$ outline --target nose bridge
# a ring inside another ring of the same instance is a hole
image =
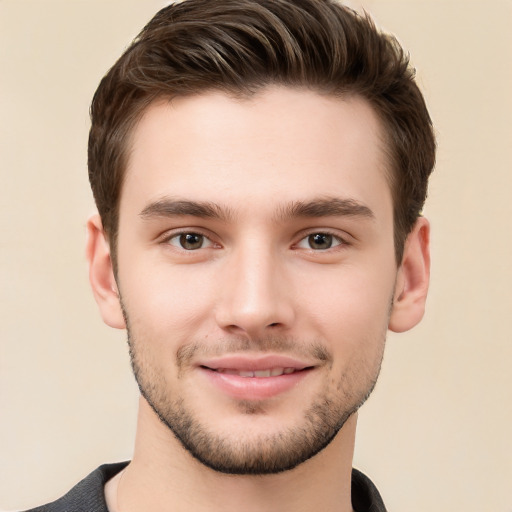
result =
[[[286,291],[283,280],[283,269],[278,252],[270,243],[265,244],[255,238],[234,249],[227,262],[224,275],[225,285],[218,311],[218,320],[223,328],[241,330],[251,335],[262,335],[266,329],[279,327],[284,328],[289,327],[293,316],[293,310],[290,298]]]

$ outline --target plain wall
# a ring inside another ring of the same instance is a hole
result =
[[[438,162],[425,212],[432,223],[432,287],[424,322],[410,333],[390,336],[381,378],[373,395],[361,411],[354,465],[366,472],[378,486],[390,511],[511,512],[512,508],[512,138],[512,3],[508,1],[407,1],[378,0],[362,2],[384,29],[394,33],[410,52],[439,136]],[[21,509],[57,498],[100,463],[130,458],[134,438],[137,394],[129,366],[124,333],[102,325],[89,289],[84,253],[85,221],[94,208],[87,181],[86,154],[88,107],[99,80],[146,21],[165,2],[153,0],[94,1],[90,0],[0,0],[0,509]]]

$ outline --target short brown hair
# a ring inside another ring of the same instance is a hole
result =
[[[166,6],[156,14],[102,80],[94,96],[91,108],[92,125],[89,137],[88,157],[89,177],[95,200],[115,258],[119,203],[131,131],[146,109],[155,99],[198,94],[211,90],[219,90],[237,96],[249,96],[266,86],[273,84],[304,88],[335,96],[360,95],[371,104],[383,124],[390,167],[389,177],[394,207],[394,238],[397,263],[401,261],[404,243],[422,209],[426,196],[428,179],[435,162],[435,139],[431,121],[422,95],[414,80],[415,73],[409,64],[409,59],[395,38],[379,31],[367,15],[363,16],[333,0],[187,0]]]

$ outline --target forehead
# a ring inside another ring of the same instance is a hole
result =
[[[176,196],[228,204],[230,208],[246,210],[279,207],[279,202],[307,200],[309,196],[333,195],[352,198],[364,202],[381,202],[383,207],[389,206],[391,201],[381,124],[371,106],[363,99],[356,97],[342,99],[323,95],[308,90],[283,87],[269,87],[249,98],[239,99],[220,92],[210,92],[195,96],[156,101],[147,110],[133,132],[128,164],[121,199],[121,215],[124,206],[138,206],[140,212],[148,202],[153,202],[164,196]]]

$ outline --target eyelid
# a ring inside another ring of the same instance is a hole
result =
[[[190,253],[200,250],[187,250],[176,245],[170,243],[171,240],[185,234],[195,234],[203,236],[208,242],[207,247],[201,247],[201,249],[208,249],[214,247],[220,248],[221,244],[215,240],[216,236],[208,230],[191,226],[193,227],[177,228],[167,230],[156,238],[157,242],[164,245],[168,245],[181,251]],[[322,250],[309,248],[303,248],[316,253],[327,252],[338,249],[341,247],[353,245],[350,239],[353,237],[347,233],[341,234],[338,230],[317,228],[317,227],[301,231],[296,237],[296,242],[291,245],[293,249],[298,248],[298,245],[312,235],[317,234],[325,234],[333,237],[338,243],[327,249]]]
[[[337,231],[330,229],[315,228],[305,231],[301,232],[298,236],[298,241],[293,244],[293,248],[301,248],[299,244],[304,241],[311,236],[317,234],[322,234],[332,236],[335,241],[339,242],[327,249],[314,249],[310,247],[306,247],[302,248],[316,253],[328,252],[331,251],[336,250],[342,247],[352,245],[348,239],[350,239],[350,235],[346,234],[343,236]]]
[[[202,247],[199,249],[207,249],[215,246],[220,247],[220,244],[212,239],[214,238],[212,234],[203,229],[194,227],[190,227],[186,228],[177,228],[169,230],[165,232],[157,238],[157,241],[162,244],[171,246],[172,247],[185,252],[196,252],[193,250],[187,250],[178,246],[180,245],[171,244],[170,241],[175,238],[179,238],[181,235],[190,234],[194,234],[202,236],[206,240],[208,241],[208,245],[206,247]]]

